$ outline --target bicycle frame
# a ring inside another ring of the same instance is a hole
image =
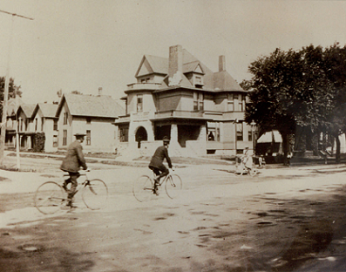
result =
[[[159,184],[157,185],[161,186],[171,175],[171,173],[169,173],[169,174],[161,178]],[[153,180],[154,180],[159,176],[157,175],[153,172],[152,171],[153,176]]]
[[[78,185],[77,189],[80,185],[84,186],[87,185],[90,180],[87,175],[86,171],[85,173],[81,173],[77,180],[78,184]],[[64,184],[65,180],[69,179],[70,175],[67,173],[63,173],[62,178],[62,184]],[[82,176],[86,178],[82,181],[80,179]],[[76,194],[78,191],[79,190],[76,190]]]

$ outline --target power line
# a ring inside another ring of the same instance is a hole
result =
[[[26,19],[33,20],[35,19],[28,17],[21,15],[17,14],[2,10],[0,10],[0,12],[10,15]]]

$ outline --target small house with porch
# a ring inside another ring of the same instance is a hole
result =
[[[114,123],[117,117],[124,114],[124,108],[115,100],[109,96],[98,95],[98,96],[75,94],[65,94],[61,99],[56,112],[58,131],[58,141],[57,143],[58,149],[66,149],[71,142],[76,139],[72,136],[77,133],[81,133],[86,134],[85,142],[83,145],[86,152],[115,152],[115,130]]]
[[[52,152],[57,151],[58,143],[58,118],[56,117],[56,113],[58,106],[57,104],[38,103],[35,108],[33,112],[32,121],[33,119],[33,125],[35,133],[43,133],[45,138],[44,145],[44,151],[48,152]]]

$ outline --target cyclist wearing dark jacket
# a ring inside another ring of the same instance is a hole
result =
[[[66,156],[63,160],[62,164],[60,168],[62,170],[69,173],[70,178],[65,181],[63,185],[64,189],[67,190],[66,188],[68,183],[71,183],[71,187],[68,193],[68,201],[67,206],[72,206],[72,199],[75,194],[78,183],[77,180],[80,175],[79,171],[81,167],[86,171],[87,167],[82,150],[84,148],[80,145],[84,140],[85,134],[78,134],[73,135],[76,137],[76,141],[72,142],[68,147]]]
[[[163,163],[163,162],[165,158],[167,162],[170,169],[172,166],[171,160],[168,154],[168,148],[170,140],[166,135],[163,139],[163,146],[158,147],[155,152],[150,162],[149,167],[155,174],[157,176],[155,180],[155,190],[161,178],[168,175],[169,174],[169,170],[167,168]]]

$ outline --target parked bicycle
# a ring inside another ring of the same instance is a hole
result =
[[[47,181],[40,185],[37,189],[34,198],[34,203],[39,212],[46,214],[52,214],[58,211],[67,204],[68,200],[67,197],[69,189],[69,185],[66,190],[59,184],[54,181]],[[80,179],[78,182],[78,186],[76,191],[76,195],[79,190],[82,190],[82,199],[87,208],[93,210],[97,210],[102,208],[106,205],[108,198],[108,190],[107,186],[104,181],[98,179],[94,179],[90,180],[87,176],[87,172],[81,174],[79,179],[82,177],[85,177],[84,181],[80,182]],[[61,185],[63,183],[65,179],[69,178],[69,174],[63,173]]]
[[[156,176],[153,171],[153,179],[147,175],[143,175],[141,176],[133,182],[133,194],[136,199],[141,202],[149,201],[153,196],[156,196],[156,192],[165,182],[165,189],[166,193],[169,198],[173,199],[178,197],[182,190],[182,180],[179,175],[175,174],[169,174],[161,179],[156,190],[155,191],[154,184],[154,180]]]

